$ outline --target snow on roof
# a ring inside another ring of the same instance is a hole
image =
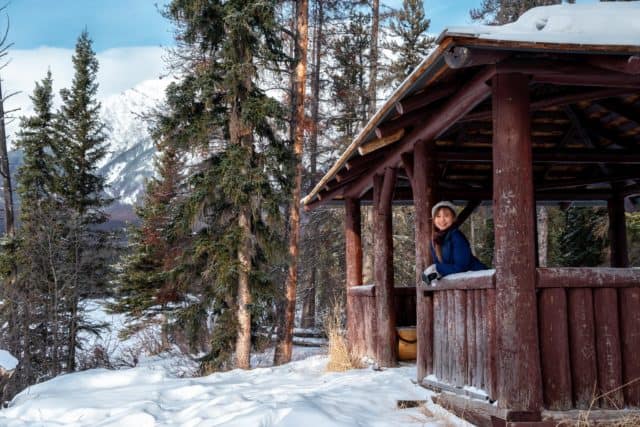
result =
[[[12,370],[17,366],[18,362],[18,360],[7,351],[5,350],[0,350],[0,367],[8,371]]]
[[[440,35],[439,40],[447,36],[471,36],[483,39],[530,42],[579,44],[598,45],[626,45],[640,46],[640,0],[631,2],[606,2],[594,4],[565,4],[532,8],[526,12],[514,23],[498,26],[480,25],[448,28]]]

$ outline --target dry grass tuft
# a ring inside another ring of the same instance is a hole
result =
[[[344,304],[340,301],[334,301],[328,315],[325,318],[323,323],[328,340],[328,354],[329,360],[326,369],[333,372],[342,372],[353,369],[358,369],[364,367],[362,361],[349,350],[346,339],[342,319],[344,311]]]
[[[620,427],[635,427],[640,426],[640,414],[636,413],[623,415],[622,413],[620,418],[605,420],[599,420],[594,417],[592,417],[595,405],[598,400],[605,400],[615,409],[623,409],[617,408],[615,403],[611,397],[611,394],[627,387],[639,381],[639,377],[618,387],[600,395],[596,395],[595,388],[592,394],[592,398],[588,409],[581,411],[576,419],[565,419],[558,422],[557,426],[568,427],[589,427],[593,426]]]

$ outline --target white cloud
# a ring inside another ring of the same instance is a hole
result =
[[[1,71],[3,97],[19,91],[19,93],[6,100],[5,111],[21,109],[10,114],[13,118],[31,114],[33,110],[29,97],[33,92],[36,83],[44,78],[48,69],[52,71],[53,89],[59,104],[59,89],[70,87],[73,74],[72,56],[74,50],[49,47],[41,47],[36,49],[26,50],[9,50],[9,63]],[[160,47],[128,47],[108,49],[97,54],[100,67],[98,73],[99,92],[97,97],[100,101],[131,88],[146,80],[157,79],[166,71],[162,57],[165,50]],[[17,129],[18,119],[7,122],[8,135],[11,140]]]

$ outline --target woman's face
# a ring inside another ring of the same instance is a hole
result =
[[[440,230],[445,230],[449,228],[453,223],[455,219],[455,215],[450,209],[446,207],[442,207],[436,211],[434,219],[434,223],[436,227]]]

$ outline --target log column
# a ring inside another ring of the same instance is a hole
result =
[[[346,284],[347,288],[346,297],[347,333],[349,346],[352,352],[361,355],[365,355],[366,349],[366,337],[364,333],[364,325],[362,317],[365,313],[362,313],[363,308],[360,299],[350,295],[348,291],[350,287],[362,285],[362,250],[361,227],[361,211],[359,199],[349,198],[345,200],[345,234],[346,250],[345,254],[346,274]]]
[[[376,353],[377,363],[381,366],[390,367],[397,365],[397,349],[396,322],[394,294],[393,263],[392,212],[392,201],[396,178],[396,168],[387,168],[384,175],[375,175],[373,180],[374,204],[374,273],[376,289],[377,334]]]
[[[431,210],[435,200],[435,165],[434,157],[430,151],[427,141],[421,141],[416,144],[414,152],[413,177],[411,181],[414,199],[415,219],[416,285],[417,294],[416,299],[417,321],[417,380],[421,381],[426,376],[433,373],[433,324],[434,320],[433,305],[433,293],[429,292],[426,296],[421,287],[421,275],[425,268],[433,262],[430,249],[431,233]]]
[[[493,198],[495,233],[496,330],[497,338],[498,398],[500,407],[515,411],[539,411],[542,406],[542,389],[538,340],[535,286],[536,275],[535,262],[535,237],[531,134],[529,108],[529,79],[525,75],[514,73],[496,74],[493,80],[492,90],[493,114]]]
[[[640,353],[637,348],[640,341],[640,288],[624,288],[619,290],[622,363],[622,383],[627,385],[623,390],[625,403],[632,407],[640,407],[640,364]],[[626,222],[624,206],[624,197],[617,193],[608,202],[611,249],[611,267],[629,268],[628,247],[626,233]]]

